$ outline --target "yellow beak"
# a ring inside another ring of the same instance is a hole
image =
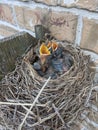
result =
[[[40,47],[40,51],[39,49],[40,55],[41,63],[44,64],[46,60],[46,57],[51,54],[50,51],[49,51],[47,46],[43,43]]]

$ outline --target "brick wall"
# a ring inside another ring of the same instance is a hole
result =
[[[34,26],[38,24],[42,24],[43,25],[50,30],[51,34],[57,39],[59,40],[66,41],[72,44],[77,45],[86,50],[89,50],[86,52],[91,52],[92,55],[97,57],[98,51],[98,0],[0,0],[0,38],[6,37],[11,35],[19,31],[26,31],[30,33],[30,34],[34,36]]]

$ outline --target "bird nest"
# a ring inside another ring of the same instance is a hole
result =
[[[79,47],[74,47],[71,45],[67,45],[65,46],[64,47],[64,51],[68,51],[71,55],[73,59],[74,63],[73,64],[68,71],[59,76],[57,79],[51,79],[51,76],[47,79],[39,75],[33,68],[30,62],[31,58],[34,54],[34,49],[36,49],[37,48],[32,48],[24,57],[23,59],[19,61],[16,65],[16,69],[12,72],[7,75],[6,75],[4,79],[2,79],[0,90],[0,98],[1,102],[0,111],[0,124],[8,129],[17,130],[21,130],[21,129],[25,130],[29,129],[30,130],[66,130],[70,129],[71,124],[78,118],[85,108],[85,104],[87,103],[89,97],[89,93],[91,89],[93,81],[93,73],[91,73],[89,66],[90,60],[91,62],[90,56],[85,55],[81,50]]]

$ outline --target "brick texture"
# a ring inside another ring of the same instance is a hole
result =
[[[0,20],[2,20],[10,23],[13,24],[15,23],[13,17],[12,12],[12,8],[8,5],[4,4],[0,4]]]
[[[47,28],[48,28],[51,33],[56,39],[61,40],[65,40],[69,42],[73,43],[75,39],[76,30],[77,20],[77,16],[70,13],[62,12],[55,11],[57,12],[55,12],[51,10],[52,11],[45,9],[47,8],[39,8],[31,9],[23,7],[20,7],[16,6],[15,9],[16,15],[18,22],[19,26],[30,30],[33,31],[34,31],[34,26],[38,24],[42,24],[43,25]]]
[[[18,31],[16,30],[15,30],[7,26],[1,25],[0,26],[0,35],[5,37],[10,36],[16,33]]]
[[[34,26],[38,24],[41,24],[41,22],[44,16],[47,11],[47,9],[43,9],[39,8],[32,9],[24,7],[21,7],[15,6],[15,9],[17,21],[20,27],[28,29],[32,31],[34,31]]]
[[[98,8],[98,0],[79,0],[76,4],[76,6],[80,8],[84,8],[90,10],[96,11]]]
[[[55,12],[53,11],[49,13],[48,17],[50,18],[48,20],[49,24],[48,22],[49,29],[51,33],[56,39],[64,41],[69,41],[67,42],[73,43],[75,39],[76,32],[77,20],[77,16],[71,13],[63,12],[57,12],[57,11]]]
[[[69,7],[74,7],[86,9],[94,11],[98,11],[98,0],[69,0],[71,1],[65,0],[61,0],[59,4],[62,6]]]
[[[58,1],[59,0],[35,0],[35,2],[39,2],[49,5],[57,5]]]
[[[83,21],[83,29],[82,33],[81,44],[80,43],[81,48],[87,49],[96,52],[94,53],[98,53],[98,20],[84,18]]]

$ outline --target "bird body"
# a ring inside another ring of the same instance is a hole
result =
[[[73,60],[72,56],[66,49],[66,52],[62,46],[60,46],[54,42],[49,42],[48,45],[47,45],[43,43],[42,44],[40,47],[39,51],[40,55],[40,56],[38,60],[38,61],[33,64],[33,68],[36,70],[39,75],[44,77],[47,78],[48,78],[50,75],[52,79],[55,79],[62,74],[68,71],[73,64]]]

